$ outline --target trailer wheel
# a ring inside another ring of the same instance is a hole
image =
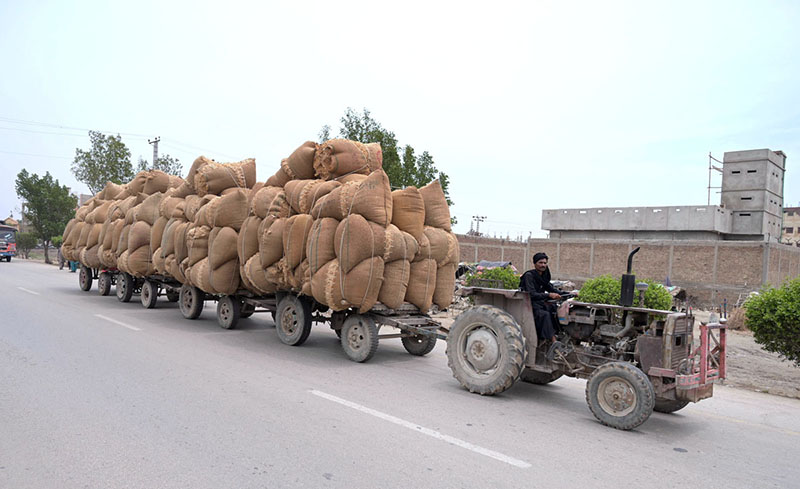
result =
[[[253,315],[255,311],[255,307],[253,304],[245,303],[244,302],[241,309],[240,318],[243,319],[247,318]]]
[[[493,395],[504,391],[512,386],[519,378],[525,362],[526,355],[525,340],[520,327],[510,315],[495,306],[482,305],[469,309],[458,316],[454,322],[447,339],[447,350],[448,364],[455,378],[469,391],[483,395]]]
[[[235,328],[241,316],[242,303],[237,299],[231,296],[223,296],[217,303],[217,316],[218,322],[222,328],[227,329]]]
[[[291,294],[287,294],[280,299],[278,305],[275,319],[276,325],[276,331],[281,342],[291,346],[298,346],[305,342],[309,335],[312,327],[311,312],[311,305],[309,299]]]
[[[107,296],[110,294],[111,286],[111,279],[110,275],[106,272],[101,272],[98,278],[98,291],[101,296]]]
[[[179,291],[177,291],[173,289],[168,289],[166,292],[166,296],[168,301],[171,302],[176,302],[178,301],[180,296]]]
[[[605,425],[622,430],[629,430],[637,427],[646,421],[652,413],[655,405],[655,394],[653,386],[649,379],[640,369],[626,362],[612,362],[600,366],[589,377],[586,387],[586,399],[590,409],[596,418]]]
[[[84,265],[81,265],[79,273],[79,285],[82,291],[90,291],[93,279],[92,276],[92,270]]]
[[[195,319],[199,317],[204,307],[205,295],[201,290],[195,287],[183,284],[180,290],[179,304],[182,315],[187,319]]]
[[[341,329],[341,345],[346,355],[353,361],[361,363],[370,359],[376,351],[378,346],[378,329],[373,319],[368,316],[354,314],[347,317]]]
[[[140,297],[142,305],[147,309],[150,309],[154,308],[157,302],[159,291],[159,285],[154,282],[149,280],[145,280],[142,285]]]
[[[654,411],[667,414],[675,412],[686,407],[689,403],[689,401],[679,400],[655,399]]]
[[[435,348],[437,336],[420,334],[418,335],[410,336],[401,338],[402,343],[407,352],[416,356],[424,356],[431,352]]]
[[[524,382],[540,385],[548,384],[562,377],[563,373],[559,371],[549,373],[537,371],[527,368],[525,368],[519,378]]]
[[[129,302],[133,294],[135,284],[132,276],[126,272],[122,272],[122,273],[118,275],[116,286],[116,293],[117,297],[120,302]]]

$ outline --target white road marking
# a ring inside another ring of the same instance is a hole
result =
[[[364,406],[317,390],[310,390],[312,394],[384,420],[448,443],[474,452],[520,468],[530,468],[531,464],[495,451],[484,448],[459,439],[396,417]]]
[[[124,323],[108,317],[99,314],[95,314],[96,317],[100,318],[113,323],[135,331],[141,331],[141,329]]]
[[[17,287],[18,289],[31,294],[36,295],[40,295],[39,293],[22,287]]]

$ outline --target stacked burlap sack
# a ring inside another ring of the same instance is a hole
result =
[[[109,185],[78,210],[64,231],[64,254],[69,258],[74,255],[87,266],[115,268],[142,278],[156,273],[196,287],[210,294],[234,294],[242,288],[260,296],[286,290],[308,296],[336,311],[353,307],[364,313],[379,302],[394,310],[407,301],[426,313],[434,303],[441,309],[448,307],[452,299],[459,245],[450,230],[449,208],[438,181],[419,189],[412,187],[392,192],[387,175],[383,171],[380,145],[333,139],[322,144],[306,142],[281,162],[279,170],[264,183],[257,183],[254,159],[224,165],[202,157],[194,161],[185,180],[158,172],[142,172],[125,186]]]

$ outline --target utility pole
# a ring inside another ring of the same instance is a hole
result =
[[[475,235],[477,236],[481,236],[481,234],[479,230],[480,223],[484,221],[486,218],[486,216],[473,216],[473,219],[476,223]]]
[[[158,144],[160,140],[160,137],[156,137],[156,138],[152,140],[148,139],[148,143],[153,145],[154,149],[153,150],[153,160],[152,169],[155,169],[158,159]]]

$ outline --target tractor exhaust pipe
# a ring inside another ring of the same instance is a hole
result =
[[[633,304],[635,292],[635,275],[631,273],[632,271],[633,256],[640,250],[640,247],[636,247],[628,256],[627,265],[627,273],[622,275],[621,286],[621,292],[620,305],[627,307],[631,307]]]

